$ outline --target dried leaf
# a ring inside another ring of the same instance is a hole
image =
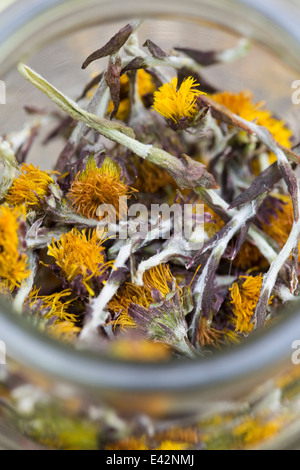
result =
[[[161,58],[168,57],[168,56],[160,47],[150,40],[148,39],[143,45],[143,47],[147,47],[152,56],[156,58]]]
[[[114,118],[118,111],[120,103],[120,98],[121,86],[120,77],[122,66],[122,62],[121,58],[118,54],[117,56],[112,56],[109,61],[108,68],[106,73],[105,78],[110,90],[111,97],[113,102],[114,108],[110,116],[110,120]]]
[[[91,54],[85,61],[82,66],[82,69],[86,69],[90,63],[101,58],[118,53],[121,48],[126,43],[130,36],[136,29],[139,25],[139,22],[134,22],[126,25],[117,33],[101,48]]]
[[[127,72],[133,70],[143,69],[148,67],[146,58],[141,57],[136,57],[131,61],[123,68],[121,73],[122,75]]]
[[[263,172],[257,177],[250,187],[234,199],[230,206],[230,209],[238,207],[254,200],[262,194],[271,190],[273,186],[279,182],[282,177],[282,175],[278,167],[277,161],[271,165]]]
[[[195,49],[189,48],[174,47],[175,50],[183,53],[194,60],[199,64],[203,66],[208,66],[216,64],[220,61],[219,60],[218,52],[213,50],[209,51],[203,51]]]

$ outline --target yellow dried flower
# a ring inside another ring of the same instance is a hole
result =
[[[72,295],[71,290],[65,290],[49,295],[39,295],[39,290],[34,286],[24,304],[25,309],[27,308],[32,316],[36,311],[37,315],[37,318],[41,320],[38,324],[39,328],[51,336],[66,342],[72,342],[78,335],[81,329],[76,325],[77,319],[77,315],[68,311],[73,302],[74,298],[66,299]]]
[[[258,125],[266,127],[271,133],[278,143],[288,148],[291,148],[291,138],[293,134],[291,130],[286,127],[286,122],[275,119],[270,111],[263,108],[264,102],[253,103],[253,94],[248,91],[243,91],[239,93],[233,93],[225,91],[227,92],[219,93],[212,95],[213,100],[229,109],[233,113],[249,121],[255,121]]]
[[[19,237],[20,233],[20,224],[25,224],[26,215],[25,206],[11,207],[7,204],[3,204],[0,208],[0,279],[4,286],[10,289],[11,291],[20,286],[25,279],[29,276],[30,272],[28,266],[27,256],[22,251],[21,245]]]
[[[28,302],[30,309],[34,309],[35,305],[39,303],[39,310],[45,309],[46,313],[42,317],[47,320],[57,316],[57,321],[70,322],[76,322],[76,315],[68,312],[69,306],[73,303],[73,299],[67,300],[65,299],[71,296],[72,292],[68,289],[49,295],[39,295],[39,290],[35,286],[31,291],[29,295]]]
[[[142,97],[148,94],[154,93],[156,89],[155,85],[151,76],[148,72],[143,69],[139,69],[137,73],[137,82],[138,92],[140,96],[141,97]]]
[[[233,307],[233,312],[235,316],[236,330],[242,333],[248,334],[252,331],[254,326],[251,322],[253,315],[259,299],[263,280],[261,273],[260,275],[254,277],[252,276],[240,276],[239,281],[234,283],[230,289]],[[272,297],[268,303],[272,304]]]
[[[6,197],[7,202],[12,205],[20,205],[24,203],[29,206],[35,206],[40,203],[40,199],[44,199],[49,193],[49,185],[54,184],[54,180],[50,177],[48,173],[39,169],[39,167],[35,168],[33,164],[25,164],[25,163],[20,166],[21,173],[14,181]]]
[[[189,77],[183,82],[178,90],[177,89],[178,82],[177,77],[174,77],[170,83],[163,84],[154,94],[154,100],[153,109],[166,118],[171,120],[176,123],[181,119],[184,118],[192,119],[197,112],[196,102],[197,96],[205,94],[196,88],[200,86],[193,77]]]
[[[155,433],[154,439],[157,441],[180,442],[189,443],[189,446],[193,445],[197,445],[199,442],[199,435],[197,429],[192,427],[184,428],[174,427],[163,431]]]
[[[154,302],[151,292],[153,288],[159,290],[164,297],[171,292],[170,286],[175,280],[168,266],[164,264],[159,264],[161,265],[152,268],[145,272],[143,278],[144,286],[137,286],[132,283],[125,283],[111,301],[108,306],[110,310],[116,314],[120,313],[116,319],[112,322],[115,327],[118,326],[125,330],[128,328],[135,328],[136,326],[132,318],[128,314],[128,309],[131,303],[147,308]]]
[[[277,242],[280,248],[283,248],[287,241],[293,226],[294,217],[293,210],[293,205],[291,197],[287,195],[272,195],[282,201],[282,205],[281,210],[276,208],[276,215],[271,215],[268,222],[263,224],[263,229],[273,240]]]
[[[162,188],[166,188],[170,184],[175,184],[173,178],[167,171],[160,168],[158,166],[147,160],[137,160],[135,163],[135,167],[137,171],[138,176],[134,183],[134,187],[139,191],[147,193],[154,193]]]
[[[88,231],[84,230],[81,232],[74,228],[73,230],[61,236],[59,240],[53,240],[52,244],[48,246],[48,255],[54,257],[56,265],[59,269],[60,276],[67,280],[69,284],[77,281],[85,287],[89,295],[94,296],[95,294],[93,287],[93,280],[101,278],[107,269],[113,265],[113,262],[106,262],[105,257],[105,249],[102,244],[104,240],[98,238],[97,231]]]
[[[121,172],[119,166],[107,157],[102,164],[101,168],[97,168],[96,163],[94,159],[90,159],[87,164],[86,170],[78,173],[68,192],[68,198],[77,212],[88,218],[97,218],[97,211],[99,206],[103,204],[108,204],[115,208],[116,216],[118,219],[125,211],[124,201],[118,199],[123,196],[130,197],[135,190],[121,181]]]
[[[222,335],[223,337],[222,331],[217,330],[210,325],[208,321],[205,317],[200,318],[199,327],[199,335],[198,333],[200,343],[202,348],[208,347],[211,346],[219,346],[222,342]]]
[[[261,421],[260,418],[256,419],[248,417],[242,424],[235,428],[234,433],[235,436],[241,438],[244,443],[248,445],[253,445],[261,443],[275,436],[282,428],[284,424],[284,421],[282,417],[278,417],[273,419],[266,422]]]
[[[48,326],[46,330],[48,334],[62,341],[67,342],[69,343],[74,341],[77,337],[81,329],[72,322],[70,321],[58,321],[52,324],[53,325]]]
[[[175,442],[168,440],[169,441],[164,441],[154,450],[159,450],[163,451],[168,450],[181,450],[179,451],[185,450],[191,447],[190,444],[189,444],[185,442]]]

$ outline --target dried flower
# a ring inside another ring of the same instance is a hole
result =
[[[75,314],[71,313],[68,311],[73,302],[73,298],[69,299],[72,294],[71,290],[65,290],[49,295],[39,295],[40,288],[39,290],[35,286],[31,291],[28,298],[26,302],[26,305],[33,313],[36,309],[42,317],[46,320],[56,319],[61,321],[68,322],[76,322],[77,319]]]
[[[155,434],[154,438],[156,441],[160,441],[164,442],[168,441],[175,442],[188,443],[188,448],[192,445],[197,446],[199,443],[199,434],[197,428],[195,427],[182,428],[178,427],[173,427],[164,431],[158,432]]]
[[[29,206],[37,206],[49,193],[49,186],[55,182],[50,176],[48,172],[40,170],[39,167],[35,168],[33,164],[27,164],[23,163],[20,168],[21,173],[14,181],[6,197],[7,202],[12,205],[20,205],[24,203]]]
[[[205,317],[200,318],[199,327],[199,340],[202,348],[208,347],[211,346],[215,346],[219,347],[222,342],[223,333],[212,326]]]
[[[196,99],[198,95],[205,94],[196,87],[200,86],[193,77],[189,77],[183,82],[178,91],[177,88],[178,80],[175,76],[170,83],[166,83],[159,88],[154,94],[154,100],[153,109],[166,118],[171,120],[176,123],[181,119],[184,118],[192,119],[197,113]]]
[[[121,291],[109,304],[110,309],[120,313],[114,322],[115,326],[119,325],[122,328],[134,327],[138,326],[140,331],[144,332],[149,339],[165,343],[179,351],[194,357],[195,352],[188,340],[187,335],[187,326],[185,318],[185,313],[184,308],[188,305],[182,297],[182,292],[179,288],[167,265],[161,265],[150,269],[143,276],[144,283],[143,287],[136,286],[128,282]]]
[[[3,284],[12,291],[17,287],[20,287],[23,281],[29,276],[30,272],[28,268],[28,263],[26,254],[24,252],[24,245],[22,245],[22,235],[24,230],[26,215],[25,206],[11,207],[7,204],[0,205],[0,279]]]
[[[66,282],[76,294],[83,296],[87,293],[93,297],[95,294],[95,289],[99,288],[106,276],[106,272],[113,264],[113,262],[106,262],[105,249],[102,245],[104,239],[99,239],[96,231],[88,231],[84,230],[81,232],[74,228],[73,230],[61,236],[59,240],[53,240],[52,244],[48,246],[48,255],[55,259],[55,265],[52,267],[54,272]]]
[[[155,301],[152,295],[152,290],[156,289],[160,291],[163,297],[165,297],[171,292],[174,279],[168,265],[162,264],[145,272],[143,276],[143,286],[141,287],[129,282],[125,283],[114,297],[109,304],[109,309],[117,315],[117,316],[113,323],[115,327],[118,326],[124,330],[128,328],[135,328],[136,326],[132,318],[128,313],[129,306],[133,303],[147,308]]]
[[[273,437],[282,429],[284,425],[284,418],[280,416],[269,420],[265,422],[259,418],[253,418],[249,417],[241,424],[234,429],[234,435],[242,440],[246,445],[252,445],[263,442]]]
[[[168,440],[166,441],[161,442],[161,444],[154,450],[159,450],[164,451],[169,450],[174,451],[178,450],[179,451],[186,450],[191,447],[190,444],[189,444],[185,442],[176,442]]]
[[[282,145],[288,148],[291,148],[291,143],[292,131],[286,127],[286,123],[273,117],[271,112],[264,108],[264,102],[253,103],[253,94],[248,91],[243,91],[239,93],[224,92],[212,95],[212,98],[218,103],[228,108],[230,111],[248,121],[256,121],[257,124],[261,126],[265,126],[271,133],[276,140]]]
[[[159,168],[152,163],[146,160],[147,161],[136,161],[135,166],[138,176],[133,185],[137,190],[147,193],[156,193],[159,189],[167,187],[170,183],[174,185],[174,180],[168,172]]]
[[[40,330],[65,342],[73,342],[80,332],[80,328],[77,324],[78,320],[78,315],[72,312],[72,310],[74,299],[71,290],[65,290],[54,293],[50,295],[39,295],[40,288],[38,289],[34,286],[30,292],[28,298],[24,301],[23,310],[28,315],[30,320],[32,320],[36,323]]]
[[[260,296],[263,279],[261,274],[255,277],[251,276],[240,276],[239,281],[234,283],[230,289],[232,299],[230,304],[233,304],[234,321],[236,325],[236,330],[247,335],[254,329],[254,325],[251,321]],[[269,303],[271,305],[272,298]]]
[[[263,229],[279,246],[281,249],[287,241],[293,225],[294,220],[293,209],[293,205],[292,201],[290,197],[285,195],[274,195],[274,196],[278,202],[278,207],[274,207],[274,211],[269,217],[262,225]]]
[[[95,160],[92,158],[89,159],[85,170],[78,173],[68,192],[68,197],[76,211],[87,218],[101,218],[97,212],[100,205],[105,204],[109,204],[115,208],[117,218],[120,217],[125,209],[123,200],[118,199],[123,196],[130,197],[135,190],[131,188],[121,180],[121,171],[118,165],[111,160],[110,158],[106,157],[101,167],[97,168]]]
[[[69,321],[58,321],[52,324],[53,325],[48,326],[46,330],[49,335],[54,337],[64,342],[71,343],[76,339],[81,330],[81,328],[75,325],[73,322]]]

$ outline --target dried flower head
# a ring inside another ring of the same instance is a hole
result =
[[[69,289],[60,291],[50,295],[39,295],[40,289],[33,287],[25,303],[25,308],[29,308],[31,312],[37,312],[43,319],[47,320],[76,322],[76,315],[68,311],[73,302],[73,300],[71,297],[72,293]]]
[[[278,203],[276,208],[273,203],[274,210],[267,220],[262,225],[263,230],[278,244],[281,249],[287,241],[293,225],[294,219],[293,209],[293,205],[292,200],[290,196],[280,195],[274,195]]]
[[[49,186],[55,182],[51,177],[48,172],[40,170],[39,167],[35,168],[34,164],[25,164],[25,163],[20,166],[21,173],[14,181],[6,197],[7,202],[12,205],[20,205],[24,203],[29,206],[37,206],[49,193]]]
[[[164,265],[160,265],[150,269],[143,276],[144,283],[143,287],[136,286],[128,282],[117,295],[109,304],[110,309],[119,314],[114,323],[122,328],[137,327],[151,340],[165,343],[177,350],[194,358],[194,351],[187,337],[187,324],[184,316],[191,310],[185,311],[185,309],[188,305],[183,298],[181,289],[178,286],[176,280],[172,275],[168,266]]]
[[[181,442],[188,443],[189,447],[192,445],[195,446],[199,444],[199,433],[197,427],[190,427],[186,428],[182,427],[173,427],[163,431],[157,432],[154,436],[155,441],[160,441],[164,442],[166,441],[177,442]]]
[[[87,293],[93,297],[95,294],[95,290],[99,289],[106,277],[106,271],[114,264],[111,262],[106,262],[105,249],[102,245],[104,240],[98,237],[97,231],[88,231],[84,230],[81,232],[74,228],[73,230],[61,236],[59,240],[53,240],[52,244],[48,246],[48,255],[55,259],[55,264],[51,266],[54,272],[65,281],[77,295],[83,296]]]
[[[197,114],[196,97],[204,93],[197,88],[200,86],[193,77],[189,77],[185,80],[183,82],[178,90],[177,89],[178,82],[177,77],[174,77],[170,83],[163,84],[154,94],[154,100],[153,109],[166,118],[171,120],[176,123],[183,118],[191,119]]]
[[[272,113],[268,110],[264,108],[264,102],[253,103],[253,94],[248,91],[243,91],[239,93],[226,92],[214,94],[212,97],[216,102],[228,108],[230,111],[248,121],[256,121],[257,125],[265,126],[271,133],[278,143],[288,148],[291,148],[291,138],[293,134],[291,130],[286,127],[286,123],[273,117]]]
[[[275,417],[264,421],[261,417],[253,418],[248,416],[245,421],[238,426],[234,430],[234,436],[240,439],[247,445],[252,445],[266,441],[273,437],[278,433],[279,433],[285,424],[285,419],[281,416]]]
[[[188,443],[184,442],[176,442],[168,440],[160,443],[160,444],[155,450],[165,451],[169,450],[173,451],[179,451],[186,450],[192,446]]]
[[[113,323],[115,327],[118,326],[123,330],[130,328],[135,328],[136,326],[131,316],[129,316],[128,311],[130,304],[136,304],[147,308],[155,301],[152,295],[152,290],[155,289],[159,290],[164,297],[171,292],[174,279],[168,265],[162,264],[145,272],[143,276],[143,286],[138,286],[132,283],[125,283],[114,297],[109,304],[109,309],[117,315],[117,316]],[[178,288],[177,283],[176,286]]]
[[[96,161],[92,158],[89,159],[85,170],[78,173],[68,192],[68,198],[77,212],[88,218],[99,218],[98,209],[102,204],[107,204],[115,208],[116,217],[119,218],[125,209],[124,205],[124,201],[118,199],[123,196],[130,197],[135,190],[131,188],[121,180],[121,171],[118,165],[111,160],[110,158],[106,157],[101,167],[97,168]]]
[[[263,280],[261,273],[259,276],[240,276],[239,281],[234,283],[230,289],[231,297],[231,304],[233,304],[234,321],[236,325],[236,330],[247,335],[254,329],[254,325],[251,321],[258,302]],[[269,305],[272,301],[272,298],[269,303]]]
[[[138,176],[133,185],[137,190],[147,193],[155,193],[159,190],[166,187],[170,184],[174,184],[174,180],[168,172],[158,167],[152,163],[146,160],[145,160],[135,162],[135,167],[137,171]]]
[[[24,230],[26,215],[25,206],[11,207],[7,204],[0,205],[0,279],[3,284],[12,291],[17,287],[20,287],[23,281],[29,276],[30,272],[28,268],[28,264],[27,257],[24,253],[24,248],[22,245],[22,234]]]
[[[65,290],[49,295],[39,295],[39,290],[34,286],[23,306],[25,312],[30,315],[30,318],[36,320],[38,326],[40,330],[56,338],[66,342],[71,342],[76,338],[80,331],[80,329],[76,324],[78,319],[76,314],[71,312],[71,308],[74,300],[71,290]]]
[[[71,343],[75,340],[80,332],[81,328],[75,325],[73,322],[69,321],[57,321],[47,327],[47,333],[51,336],[64,342]]]
[[[199,340],[202,348],[206,348],[207,347],[212,346],[219,347],[222,342],[223,333],[212,326],[208,320],[204,317],[203,316],[200,320],[199,325]]]

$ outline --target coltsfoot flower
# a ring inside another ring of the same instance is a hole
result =
[[[251,321],[260,296],[263,279],[262,274],[255,276],[240,276],[239,281],[234,283],[230,289],[231,297],[232,298],[231,303],[233,305],[234,321],[236,325],[236,330],[247,335],[254,329],[254,325]],[[272,297],[268,303],[272,304]]]
[[[59,240],[53,240],[52,244],[48,246],[48,255],[54,258],[54,263],[51,267],[54,273],[63,280],[65,284],[70,286],[74,294],[82,297],[87,294],[93,297],[107,276],[107,271],[114,263],[106,261],[105,249],[102,244],[104,240],[99,238],[96,230],[90,231],[84,230],[81,232],[75,228],[73,230],[61,236]]]
[[[186,303],[182,296],[182,292],[167,265],[160,265],[146,272],[143,277],[144,283],[143,288],[130,283],[126,284],[125,288],[111,302],[109,307],[120,314],[114,324],[125,328],[138,326],[148,339],[155,341],[162,342],[191,357],[195,357],[195,350],[189,342],[187,334],[187,324],[185,318],[186,313],[185,308]]]
[[[26,215],[25,206],[11,207],[7,204],[0,205],[0,282],[11,291],[21,286],[22,282],[29,276],[30,272],[28,266],[28,260],[26,255],[24,252],[24,240],[23,242]]]
[[[138,286],[129,282],[125,283],[109,304],[109,309],[117,315],[117,316],[113,323],[115,327],[118,326],[123,330],[130,328],[135,328],[136,326],[131,316],[129,316],[128,311],[130,304],[136,304],[147,308],[155,301],[152,295],[152,290],[157,289],[165,297],[171,292],[174,279],[168,265],[162,264],[145,272],[143,276],[143,286]],[[176,284],[176,288],[178,288],[177,283]]]
[[[12,205],[19,205],[24,204],[28,206],[36,206],[40,204],[40,201],[50,194],[49,186],[55,182],[48,172],[40,170],[39,167],[36,167],[32,164],[27,164],[23,163],[20,168],[21,173],[14,181],[6,197],[7,202]]]
[[[225,91],[227,92],[219,93],[212,95],[213,100],[229,109],[230,111],[248,121],[256,121],[257,124],[261,126],[265,126],[271,133],[278,143],[288,148],[291,148],[291,138],[293,134],[284,121],[274,118],[271,112],[264,107],[265,103],[263,102],[253,103],[253,94],[248,91],[242,91],[239,93],[234,93]]]
[[[179,89],[177,89],[178,82],[177,77],[174,77],[170,83],[163,84],[154,94],[154,100],[153,109],[166,118],[176,123],[181,119],[184,118],[192,119],[196,114],[198,110],[196,104],[197,95],[206,94],[202,92],[197,88],[200,86],[193,77],[188,77],[181,85]]]
[[[78,315],[72,312],[72,307],[74,300],[71,290],[68,289],[48,295],[39,295],[39,290],[34,286],[24,304],[23,309],[30,316],[29,318],[36,322],[40,330],[65,342],[72,342],[78,335],[80,331],[80,328],[77,323],[78,321]]]
[[[121,170],[117,164],[107,157],[100,168],[98,168],[94,159],[89,159],[85,170],[78,173],[68,192],[68,198],[76,212],[88,218],[96,219],[99,206],[106,204],[114,207],[117,219],[119,219],[125,209],[123,200],[118,199],[123,196],[130,197],[136,190],[130,187],[121,180]]]

